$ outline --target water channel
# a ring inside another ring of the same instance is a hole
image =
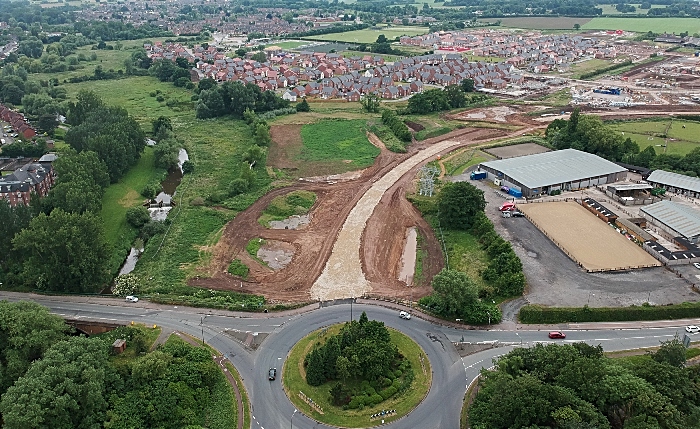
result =
[[[185,161],[189,161],[188,152],[184,149],[180,149],[178,156],[178,166],[170,170],[164,181],[161,182],[162,190],[151,202],[149,209],[151,219],[155,221],[162,221],[166,219],[169,211],[171,210],[176,191],[183,177],[183,172],[182,167]],[[127,274],[134,270],[137,261],[143,250],[132,247],[127,257],[118,274],[119,275]]]

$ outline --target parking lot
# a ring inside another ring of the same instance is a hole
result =
[[[700,294],[694,292],[688,284],[676,274],[663,267],[639,269],[630,271],[603,273],[588,273],[579,267],[526,218],[503,218],[497,208],[504,200],[490,183],[483,181],[470,181],[484,191],[487,203],[486,214],[493,222],[497,232],[512,244],[523,264],[523,270],[529,286],[524,298],[530,303],[551,306],[563,306],[580,307],[587,304],[592,307],[609,307],[637,305],[647,302],[658,305],[691,301],[700,301]],[[691,266],[682,268],[686,270],[693,269],[700,276],[700,271]],[[468,180],[467,176],[463,175],[452,179],[461,180]]]

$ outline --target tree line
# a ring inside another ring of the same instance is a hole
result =
[[[575,109],[568,120],[559,119],[552,122],[548,127],[545,134],[548,141],[557,149],[573,148],[600,156],[614,162],[621,162],[651,169],[658,169],[675,172],[694,177],[700,176],[700,148],[694,149],[686,155],[657,153],[653,144],[640,151],[638,144],[618,132],[613,130],[597,116],[580,114],[579,110]],[[667,135],[659,134],[657,138],[663,139]],[[687,119],[695,119],[691,117]]]
[[[425,214],[437,217],[443,235],[449,243],[451,231],[466,231],[477,239],[479,244],[488,257],[489,261],[487,266],[480,274],[488,287],[480,287],[475,280],[464,273],[453,269],[445,268],[432,279],[433,294],[420,299],[419,304],[432,312],[449,319],[460,319],[469,324],[499,323],[501,316],[500,310],[493,301],[497,297],[522,296],[526,283],[521,261],[514,251],[511,244],[497,234],[492,223],[484,213],[486,203],[482,191],[467,182],[455,182],[443,185],[438,195],[436,207],[427,207],[416,200],[420,210]]]
[[[533,347],[516,349],[498,360],[494,370],[482,370],[479,389],[468,412],[469,426],[475,429],[544,428],[669,429],[691,429],[700,427],[700,371],[698,366],[685,367],[686,349],[676,336],[673,340],[662,343],[658,350],[639,357],[613,359],[605,356],[601,347],[578,343],[569,345],[537,344]]]
[[[241,120],[245,111],[249,110],[260,113],[289,107],[289,102],[281,98],[271,91],[263,91],[256,85],[249,83],[244,84],[238,81],[233,82],[225,82],[209,89],[201,91],[196,107],[196,118],[205,119],[227,115],[231,115]]]

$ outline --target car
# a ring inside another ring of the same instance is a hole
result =
[[[507,201],[508,202],[504,202],[499,208],[499,211],[509,211],[516,210],[516,206],[515,203]]]
[[[523,213],[519,211],[512,211],[511,213],[511,217],[523,217],[525,216],[524,213]]]
[[[698,269],[700,269],[700,263],[696,262],[697,263],[693,263],[694,267]]]
[[[132,302],[134,303],[139,301],[138,297],[130,295],[128,296],[126,296],[125,299],[126,302]]]
[[[268,378],[271,382],[272,381],[276,379],[276,368],[270,368],[268,374]]]
[[[696,333],[700,332],[700,327],[694,325],[690,325],[685,327],[686,332],[691,333]]]
[[[561,339],[566,338],[566,336],[563,332],[559,331],[551,331],[553,332],[549,332],[549,338],[552,339]]]
[[[407,312],[404,311],[400,311],[399,316],[403,319],[410,320],[411,316],[411,314]]]

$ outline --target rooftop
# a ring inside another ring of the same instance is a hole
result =
[[[627,171],[626,169],[595,155],[573,149],[561,150],[487,162],[480,164],[501,172],[528,188],[532,189],[557,184],[575,181]]]
[[[684,237],[689,238],[700,235],[700,211],[694,209],[688,206],[665,200],[642,208],[641,211],[648,214],[656,219],[660,222],[677,232]]]
[[[664,171],[665,170],[655,170],[648,176],[647,181],[654,183],[659,183],[664,185],[696,192],[700,192],[700,178],[691,177],[676,173]]]

